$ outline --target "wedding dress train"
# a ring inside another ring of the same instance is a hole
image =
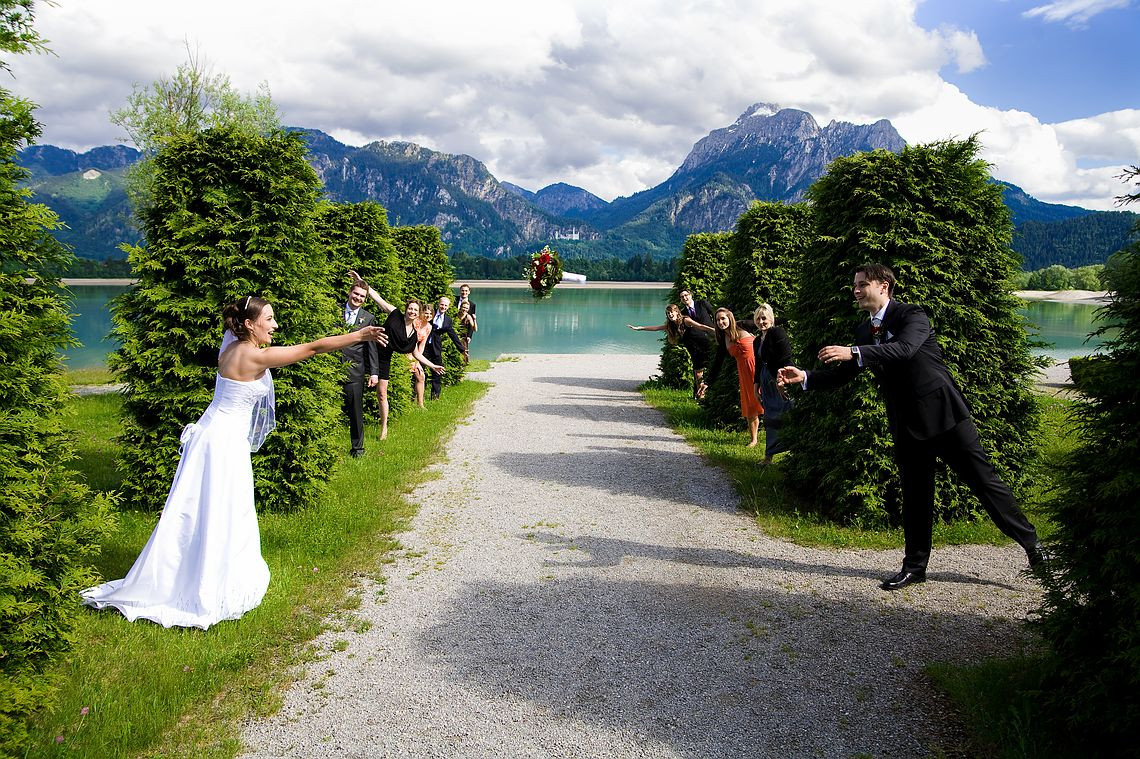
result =
[[[130,620],[147,619],[167,627],[176,626],[206,628],[222,620],[235,619],[259,605],[268,587],[269,570],[261,555],[259,531],[255,509],[251,449],[257,447],[272,424],[272,378],[267,370],[261,379],[244,383],[217,375],[213,400],[197,423],[190,424],[183,430],[181,458],[157,526],[126,577],[81,591],[85,603],[96,608],[114,607]]]

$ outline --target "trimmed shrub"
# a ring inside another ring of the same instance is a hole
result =
[[[1045,695],[1072,734],[1091,755],[1124,756],[1135,752],[1135,730],[1140,721],[1140,696],[1135,685],[1140,681],[1140,501],[1140,382],[1140,246],[1139,242],[1112,258],[1102,274],[1113,294],[1110,303],[1098,312],[1100,335],[1115,327],[1120,331],[1105,342],[1105,354],[1088,359],[1074,377],[1084,395],[1074,412],[1080,443],[1066,458],[1061,489],[1048,505],[1058,527],[1052,538],[1053,560],[1043,578],[1046,590],[1038,626],[1053,651],[1049,661],[1052,682]]]
[[[691,235],[686,239],[677,267],[677,275],[670,293],[670,302],[679,304],[679,292],[684,289],[689,289],[697,300],[706,299],[715,307],[723,302],[729,255],[732,238],[732,233],[701,233]],[[683,346],[671,346],[665,339],[659,365],[661,373],[658,380],[665,386],[678,389],[692,388],[692,362]]]
[[[319,205],[316,220],[317,235],[329,261],[330,288],[344,303],[350,285],[346,271],[355,270],[390,303],[400,309],[404,307],[403,286],[404,274],[391,239],[385,209],[374,201],[356,203],[323,203]],[[390,416],[394,418],[411,406],[412,394],[406,358],[393,354],[388,394]],[[365,410],[370,415],[380,414],[376,391],[365,392]],[[370,299],[364,307],[375,315],[379,325],[383,325],[387,317]]]
[[[169,140],[156,156],[152,199],[140,218],[147,245],[127,249],[139,284],[112,303],[115,332],[121,346],[109,362],[121,381],[126,382],[122,462],[124,495],[133,505],[160,510],[177,465],[180,433],[185,425],[196,420],[211,400],[222,333],[221,307],[248,294],[262,295],[272,303],[280,327],[276,339],[287,344],[303,343],[337,331],[340,323],[326,259],[317,241],[313,221],[320,184],[308,162],[300,135],[278,132],[265,137],[214,129]],[[275,370],[278,427],[253,460],[259,508],[281,511],[301,509],[317,500],[334,464],[337,447],[334,442],[341,402],[339,360],[328,355]]]
[[[999,186],[989,181],[986,163],[977,159],[979,141],[971,139],[908,147],[898,154],[880,150],[837,159],[807,193],[814,204],[817,238],[804,263],[799,293],[791,317],[795,324],[798,366],[814,367],[820,346],[850,344],[855,326],[867,316],[852,306],[853,268],[872,260],[891,266],[899,279],[896,298],[925,307],[946,362],[973,411],[984,444],[1001,476],[1018,494],[1034,458],[1039,412],[1030,390],[1038,362],[1031,356],[1025,326],[1012,292],[1018,259],[1010,249],[1011,225]],[[845,523],[880,525],[899,513],[900,484],[893,460],[881,395],[874,389],[870,371],[836,391],[804,394],[787,420],[793,453],[787,467],[792,481],[815,500],[822,512]],[[939,467],[937,517],[946,520],[973,517],[981,509],[965,487]]]
[[[756,201],[738,220],[729,253],[723,305],[732,310],[738,321],[751,320],[756,307],[763,301],[772,304],[780,321],[786,321],[787,312],[794,300],[799,280],[803,257],[813,238],[813,221],[810,209],[806,204],[790,204]],[[711,424],[719,426],[741,426],[739,386],[734,360],[730,355],[724,362],[733,364],[733,371],[722,371],[708,390],[702,403],[705,417]],[[793,337],[796,330],[789,328],[789,336]]]
[[[447,249],[436,227],[427,225],[408,227],[395,227],[391,229],[391,238],[404,273],[404,289],[406,298],[416,298],[428,305],[430,311],[434,311],[435,304],[441,296],[447,295],[453,301],[449,314],[456,322],[458,314],[454,307],[455,297],[450,289],[454,276],[447,254]],[[443,385],[453,385],[462,380],[466,370],[462,355],[446,335],[443,339],[443,363],[446,369],[443,379]]]
[[[73,451],[62,422],[67,412],[69,391],[62,378],[58,349],[75,344],[58,279],[45,272],[65,270],[73,257],[48,232],[61,226],[56,215],[45,206],[28,202],[30,192],[18,186],[29,174],[16,164],[17,149],[40,135],[31,104],[0,89],[0,227],[0,427],[0,756],[22,756],[26,750],[27,726],[34,713],[53,702],[55,685],[48,666],[67,653],[79,607],[79,591],[96,581],[86,563],[98,550],[98,542],[114,528],[113,505],[108,497],[95,497],[66,470]]]

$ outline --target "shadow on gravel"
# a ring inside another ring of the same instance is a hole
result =
[[[584,377],[550,376],[534,378],[533,382],[573,387],[578,387],[620,392],[636,393],[639,386],[647,380],[643,379],[605,378]],[[620,362],[620,357],[614,359]]]
[[[465,585],[436,625],[425,631],[418,644],[424,657],[438,663],[445,678],[492,699],[520,699],[536,705],[526,736],[542,735],[542,721],[585,721],[575,754],[606,753],[643,756],[724,757],[780,757],[923,756],[935,752],[929,744],[934,724],[923,708],[926,687],[918,668],[931,660],[966,662],[1009,651],[1022,634],[1016,623],[951,612],[885,607],[858,593],[841,600],[772,589],[746,589],[727,584],[648,582],[555,571],[543,583],[522,585],[488,581]],[[486,739],[518,740],[511,727],[487,720]],[[630,744],[601,749],[599,743],[619,737]],[[594,724],[607,733],[591,733]]]
[[[537,540],[558,551],[571,550],[573,559],[564,561],[548,560],[543,565],[551,567],[569,566],[583,568],[619,566],[626,558],[650,559],[704,567],[747,568],[800,573],[813,576],[862,578],[868,580],[870,588],[874,588],[883,577],[893,573],[894,568],[885,566],[881,569],[867,569],[797,561],[784,558],[771,558],[724,549],[688,547],[666,547],[653,544],[591,535],[568,536],[547,532],[529,532],[519,538]],[[1008,584],[954,572],[932,572],[927,573],[931,582],[988,586],[1013,591],[1019,590]]]

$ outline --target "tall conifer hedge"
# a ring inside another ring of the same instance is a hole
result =
[[[447,256],[447,249],[437,228],[429,225],[391,228],[391,238],[404,273],[404,298],[418,298],[427,305],[430,313],[440,296],[446,295],[452,299],[452,307],[448,314],[457,321],[457,312],[454,306],[455,298],[450,288],[454,278],[454,273]],[[443,336],[443,358],[446,371],[443,377],[443,385],[453,385],[462,380],[466,370],[461,353],[457,350],[449,337]]]
[[[679,303],[679,292],[684,289],[689,289],[697,300],[704,299],[709,301],[715,309],[723,302],[732,233],[700,233],[687,236],[678,264],[676,277],[670,295],[670,302]],[[680,389],[689,389],[692,385],[692,362],[686,350],[681,346],[672,346],[663,338],[663,346],[659,365],[661,373],[659,379],[665,386]],[[664,315],[662,311],[661,318],[663,323]]]
[[[95,498],[66,470],[74,448],[65,431],[69,390],[62,379],[58,348],[73,345],[67,308],[57,279],[46,272],[65,270],[73,257],[48,234],[61,225],[54,213],[45,206],[27,202],[31,192],[18,186],[29,174],[15,163],[17,150],[40,135],[31,104],[0,90],[0,269],[0,441],[0,756],[19,756],[25,753],[28,719],[52,700],[55,685],[47,673],[50,664],[66,652],[79,607],[79,591],[95,581],[86,564],[114,525],[111,504],[106,497]]]
[[[979,143],[975,137],[906,148],[900,154],[878,151],[839,158],[810,189],[818,237],[805,260],[798,297],[791,316],[795,323],[798,366],[817,367],[816,354],[822,345],[851,343],[855,326],[867,316],[853,305],[853,267],[872,260],[892,267],[900,282],[895,298],[925,307],[947,363],[973,411],[986,450],[1015,493],[1021,491],[1034,454],[1039,413],[1030,390],[1037,362],[1031,356],[1024,322],[1017,312],[1019,302],[1012,294],[1019,260],[1009,247],[1012,228],[999,186],[990,182],[986,164],[977,158]],[[857,380],[836,391],[804,394],[789,418],[788,437],[794,451],[788,466],[792,480],[814,498],[822,511],[844,522],[877,525],[898,514],[900,493],[882,401],[866,371]],[[942,467],[938,476],[937,516],[946,520],[968,517],[981,509],[969,492]]]
[[[403,288],[404,274],[392,242],[385,209],[372,200],[356,203],[322,203],[318,208],[316,223],[318,236],[330,263],[330,287],[343,304],[351,284],[347,277],[347,270],[355,270],[390,303],[401,309],[404,304]],[[410,406],[412,394],[405,358],[393,355],[388,393],[390,415],[396,417]],[[378,324],[383,325],[388,316],[369,300],[364,307],[375,315]],[[367,392],[366,407],[372,414],[379,413],[375,392]]]
[[[1077,383],[1083,395],[1075,411],[1080,444],[1065,460],[1063,487],[1049,506],[1058,527],[1051,540],[1054,559],[1044,577],[1046,590],[1039,626],[1052,649],[1052,682],[1047,694],[1071,733],[1091,755],[1128,756],[1136,750],[1136,729],[1140,722],[1140,557],[1140,371],[1140,242],[1125,251],[1112,258],[1102,275],[1113,293],[1111,302],[1099,313],[1100,331],[1120,330],[1105,342],[1105,354],[1090,359]]]
[[[275,133],[266,137],[214,129],[171,139],[156,156],[152,203],[140,212],[146,245],[129,249],[130,262],[140,281],[113,304],[115,333],[122,347],[111,358],[112,367],[127,386],[122,439],[123,492],[128,504],[157,510],[162,506],[177,464],[181,429],[201,414],[212,398],[222,331],[221,308],[228,302],[253,293],[270,300],[280,326],[274,338],[277,343],[297,344],[329,334],[340,326],[327,261],[317,241],[313,220],[320,186],[316,174],[306,162],[304,144],[298,134]],[[296,510],[314,502],[330,472],[339,446],[331,439],[340,410],[339,367],[336,357],[322,356],[275,371],[278,428],[253,458],[259,508]]]

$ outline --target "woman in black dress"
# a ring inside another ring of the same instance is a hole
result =
[[[764,464],[770,464],[775,454],[786,450],[786,445],[780,438],[781,415],[793,404],[776,385],[777,372],[783,367],[791,364],[791,349],[785,330],[775,324],[774,310],[768,303],[761,303],[754,313],[754,323],[757,330],[757,336],[754,342],[756,372],[755,379],[756,390],[760,397],[764,408],[765,450]]]
[[[377,303],[381,310],[389,314],[383,328],[388,336],[388,345],[379,348],[378,375],[379,379],[378,394],[381,416],[381,440],[386,440],[389,414],[388,387],[391,370],[391,361],[393,353],[410,354],[425,367],[439,374],[444,373],[444,367],[433,363],[423,355],[422,347],[417,330],[417,322],[424,311],[422,304],[417,300],[412,299],[406,302],[403,312],[399,311],[359,277],[354,271],[349,271],[356,286],[367,288],[368,296]]]
[[[708,334],[713,331],[684,314],[676,304],[670,304],[665,309],[666,321],[663,325],[644,326],[626,325],[631,329],[638,331],[666,331],[668,342],[672,345],[682,345],[689,353],[694,370],[693,395],[697,396],[697,389],[701,383],[708,361],[711,343]]]

